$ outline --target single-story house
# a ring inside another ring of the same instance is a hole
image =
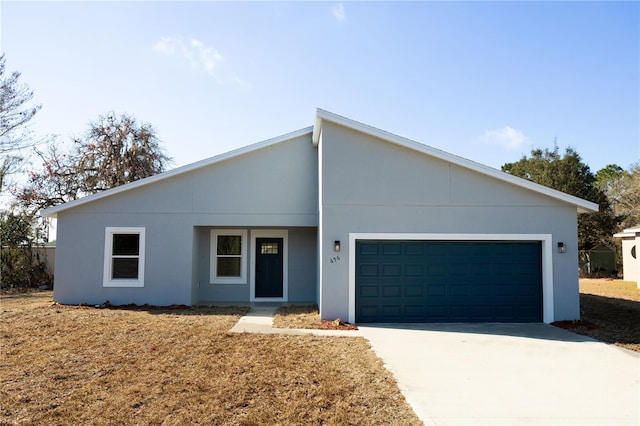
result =
[[[322,318],[362,322],[544,322],[579,319],[577,227],[577,214],[598,211],[595,204],[341,116],[318,109],[313,126],[45,210],[43,215],[57,218],[57,246],[54,300],[67,304],[88,303],[186,305],[263,302],[318,303]]]
[[[619,233],[614,234],[614,237],[622,239],[622,251],[623,273],[623,279],[626,281],[636,282],[639,289],[640,287],[640,226],[626,229]]]

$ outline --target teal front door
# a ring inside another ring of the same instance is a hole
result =
[[[256,238],[255,267],[255,298],[283,298],[283,238]]]

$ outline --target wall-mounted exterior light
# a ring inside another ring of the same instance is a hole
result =
[[[558,242],[557,245],[558,249],[558,253],[566,253],[566,246],[564,242]]]
[[[337,241],[334,241],[334,251],[336,252],[340,252],[340,248],[341,244],[339,240],[335,240]]]

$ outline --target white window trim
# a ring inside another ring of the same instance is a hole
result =
[[[247,264],[247,229],[211,229],[211,240],[210,245],[211,249],[210,256],[210,284],[246,284],[247,282],[246,276]],[[241,254],[240,277],[217,277],[217,237],[223,235],[241,235]]]
[[[103,287],[144,287],[145,263],[145,227],[105,227],[105,245],[104,258],[103,281]],[[112,279],[112,266],[113,234],[139,234],[138,275],[138,279]]]
[[[542,276],[543,322],[548,323],[554,322],[553,276],[553,261],[552,234],[486,234],[412,233],[349,233],[349,292],[348,296],[349,310],[349,322],[355,323],[355,248],[356,240],[413,240],[436,241],[440,240],[459,241],[532,241],[541,242]]]
[[[266,229],[262,230],[251,230],[251,251],[250,288],[250,302],[288,302],[288,230],[275,230]],[[275,298],[255,297],[255,266],[256,238],[283,238],[283,244],[282,250],[283,258],[283,298]]]

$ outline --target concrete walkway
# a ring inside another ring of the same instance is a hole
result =
[[[235,333],[249,333],[272,334],[303,335],[328,336],[357,337],[362,337],[361,333],[357,330],[330,330],[308,329],[300,329],[278,328],[273,327],[273,319],[278,306],[264,305],[266,306],[252,306],[249,312],[244,316],[231,328],[230,332]]]

